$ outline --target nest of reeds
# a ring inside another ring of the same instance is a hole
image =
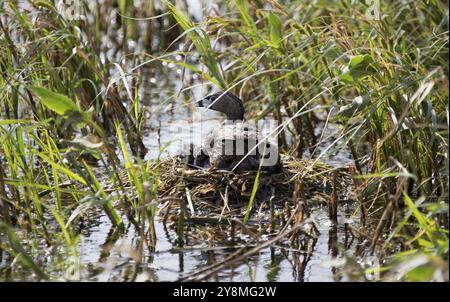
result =
[[[170,157],[163,159],[160,163],[161,178],[158,193],[160,200],[165,200],[164,209],[174,204],[173,200],[183,200],[182,204],[186,205],[186,209],[189,213],[203,216],[207,222],[207,217],[234,217],[242,215],[247,211],[250,201],[252,205],[252,209],[260,211],[271,208],[283,208],[300,200],[311,205],[326,204],[330,198],[348,199],[353,182],[346,168],[336,169],[326,164],[309,160],[300,160],[287,156],[282,156],[282,172],[275,174],[263,171],[254,171],[238,173],[222,171],[191,169],[176,157]]]

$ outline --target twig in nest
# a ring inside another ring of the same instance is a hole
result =
[[[193,204],[190,192],[188,188],[186,186],[185,188],[186,196],[191,214],[192,216],[195,215],[194,207]]]
[[[220,214],[219,220],[220,219],[221,219],[225,211],[225,209],[228,209],[228,212],[232,212],[231,211],[228,205],[228,185],[227,183],[225,190],[224,194],[223,195],[220,191],[220,194],[223,200],[224,204],[224,205]]]

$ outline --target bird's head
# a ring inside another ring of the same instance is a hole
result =
[[[226,115],[228,120],[243,120],[244,112],[244,108],[243,103],[241,99],[235,95],[229,92],[219,92],[212,94],[205,97],[198,102],[198,106],[201,107],[221,112]]]

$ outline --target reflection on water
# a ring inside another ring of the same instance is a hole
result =
[[[89,230],[91,234],[80,243],[79,248],[80,257],[85,266],[94,268],[85,276],[88,280],[99,281],[130,280],[143,281],[176,281],[188,274],[217,262],[242,245],[225,242],[220,246],[210,246],[206,243],[187,246],[181,249],[178,245],[176,232],[166,229],[161,221],[156,221],[157,244],[154,250],[145,250],[143,259],[138,265],[135,257],[138,235],[131,226],[124,235],[119,237],[113,232],[112,224],[105,218],[101,218],[99,225]],[[338,227],[332,225],[327,216],[327,209],[318,207],[314,212],[315,218],[320,234],[317,238],[302,240],[296,248],[277,245],[262,250],[256,255],[249,257],[246,262],[224,270],[208,280],[229,281],[342,281],[346,277],[341,274],[338,260],[342,257],[338,250],[344,246],[345,236],[342,222]],[[345,221],[351,214],[351,209],[346,210],[339,210],[339,221]]]

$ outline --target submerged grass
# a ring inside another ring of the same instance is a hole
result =
[[[379,19],[368,18],[365,1],[293,1],[286,3],[236,0],[219,2],[219,11],[211,10],[202,22],[194,22],[183,5],[166,2],[139,3],[119,1],[118,12],[106,3],[95,2],[83,3],[82,12],[87,18],[72,21],[63,16],[52,1],[29,1],[23,7],[14,2],[0,2],[0,261],[7,264],[1,267],[0,276],[19,274],[22,269],[33,271],[35,280],[58,279],[82,279],[77,246],[82,225],[91,223],[91,213],[100,209],[121,233],[130,222],[139,234],[138,264],[144,246],[154,247],[157,241],[154,222],[156,216],[158,192],[166,175],[158,161],[141,160],[147,151],[141,139],[145,113],[139,93],[142,83],[140,67],[155,69],[154,62],[174,64],[199,76],[205,85],[233,91],[244,100],[249,119],[272,117],[279,122],[279,144],[284,154],[309,160],[308,169],[320,173],[320,162],[343,148],[349,148],[353,158],[352,170],[360,224],[357,231],[366,241],[365,254],[373,254],[383,260],[382,277],[391,280],[448,280],[448,36],[448,4],[444,1],[380,1]],[[257,173],[243,221],[247,223],[261,176]],[[306,208],[296,204],[291,219],[299,226]],[[331,139],[324,136],[329,123],[340,124],[340,132]],[[183,236],[186,211],[180,206],[179,237]],[[181,92],[189,98],[197,86],[182,86]],[[54,258],[47,263],[42,247],[53,252]],[[284,231],[292,237],[298,232],[293,229]]]

